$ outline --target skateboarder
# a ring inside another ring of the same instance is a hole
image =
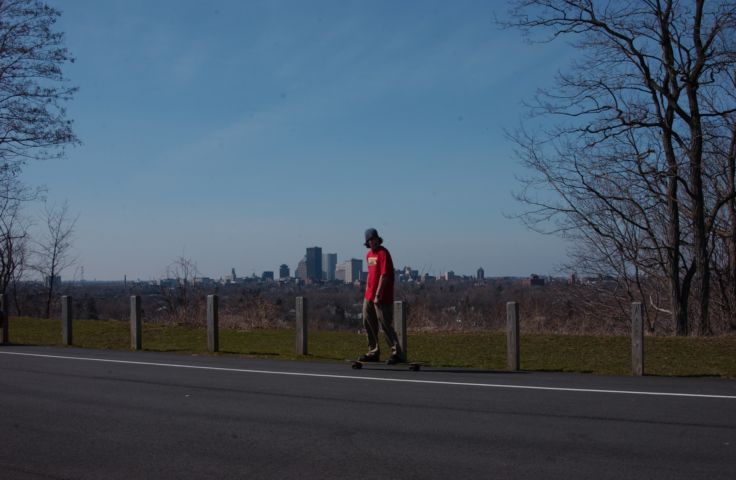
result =
[[[367,334],[369,351],[358,359],[363,362],[380,362],[380,352],[378,338],[379,323],[386,337],[387,342],[391,349],[391,355],[386,362],[390,365],[405,361],[393,324],[394,278],[394,268],[391,256],[388,250],[382,246],[383,241],[375,228],[369,228],[365,233],[365,245],[369,250],[366,256],[368,272],[363,309],[363,321]]]

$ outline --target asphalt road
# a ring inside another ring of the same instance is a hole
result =
[[[736,479],[736,381],[704,378],[608,377],[584,375],[488,372],[431,369],[415,372],[400,370],[351,370],[349,364],[275,361],[213,356],[190,356],[145,352],[111,352],[70,348],[0,347],[0,479],[203,479],[208,478],[341,479],[595,478]]]

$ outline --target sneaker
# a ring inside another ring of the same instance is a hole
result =
[[[358,360],[361,362],[378,362],[381,360],[380,359],[379,355],[372,354],[366,354],[361,356]]]
[[[395,354],[390,356],[388,360],[386,362],[387,365],[392,365],[397,364],[402,362],[402,359],[400,355]]]

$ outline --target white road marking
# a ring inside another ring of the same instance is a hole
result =
[[[149,362],[107,359],[88,357],[81,357],[41,354],[18,352],[0,351],[0,354],[84,361],[161,367],[219,371],[241,373],[280,375],[342,379],[422,384],[479,387],[507,389],[514,389],[590,393],[598,393],[657,396],[705,398],[736,400],[736,396],[726,395],[698,394],[667,392],[634,391],[620,390],[594,389],[536,386],[458,382],[375,377],[294,372],[232,368]]]

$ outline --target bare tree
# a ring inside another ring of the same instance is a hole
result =
[[[8,285],[10,287],[17,314],[19,316],[23,314],[19,297],[19,292],[21,283],[25,277],[28,267],[30,237],[26,234],[22,236],[16,237],[12,245],[13,249],[11,257],[12,259],[12,272],[9,278]]]
[[[166,268],[166,278],[160,281],[160,290],[166,305],[167,312],[172,320],[177,323],[190,323],[198,321],[198,314],[202,304],[202,293],[197,280],[199,273],[196,264],[192,259],[180,256]]]
[[[22,202],[35,198],[35,193],[23,187],[16,178],[10,177],[0,178],[0,293],[6,293],[9,285],[23,271],[25,264],[28,235],[28,223],[22,214]]]
[[[44,231],[38,239],[34,242],[36,247],[34,252],[35,262],[33,267],[42,277],[45,283],[46,300],[45,317],[50,318],[51,305],[57,284],[57,280],[64,269],[74,264],[76,260],[71,251],[74,230],[77,218],[70,215],[68,202],[66,201],[60,206],[50,206],[46,204],[44,208]]]
[[[29,231],[30,221],[24,214],[23,207],[25,203],[38,198],[39,190],[30,188],[21,183],[19,177],[6,173],[0,175],[0,293],[7,293],[10,286],[19,315],[18,289],[17,288],[26,271],[30,238]]]
[[[714,189],[713,179],[727,177],[728,161],[711,146],[732,131],[736,103],[731,93],[734,84],[736,11],[734,2],[679,2],[672,0],[613,3],[590,0],[515,0],[506,25],[522,29],[527,34],[538,31],[549,32],[545,41],[567,36],[582,53],[581,59],[559,75],[556,90],[541,91],[531,109],[536,114],[558,117],[555,127],[531,135],[522,131],[512,136],[519,146],[519,157],[531,171],[518,198],[530,208],[520,216],[530,227],[566,235],[589,246],[588,251],[598,252],[591,260],[607,264],[629,285],[631,293],[659,279],[668,288],[669,306],[656,308],[670,312],[678,335],[690,333],[689,300],[696,285],[700,334],[710,333],[709,315],[713,238],[725,210],[734,197],[733,187]]]
[[[62,72],[62,65],[74,61],[64,46],[64,34],[53,30],[60,12],[37,0],[0,0],[0,174],[16,174],[26,159],[46,159],[62,155],[64,145],[78,143],[62,104],[73,96],[77,88],[68,86]]]
[[[64,45],[64,34],[54,30],[60,12],[38,0],[0,0],[0,291],[5,292],[9,284],[16,285],[23,274],[28,250],[28,226],[21,214],[22,203],[37,198],[39,191],[28,188],[18,179],[23,165],[28,159],[49,159],[63,155],[65,146],[79,142],[72,129],[72,122],[67,119],[63,104],[72,98],[77,88],[68,85],[61,68],[73,60]]]

